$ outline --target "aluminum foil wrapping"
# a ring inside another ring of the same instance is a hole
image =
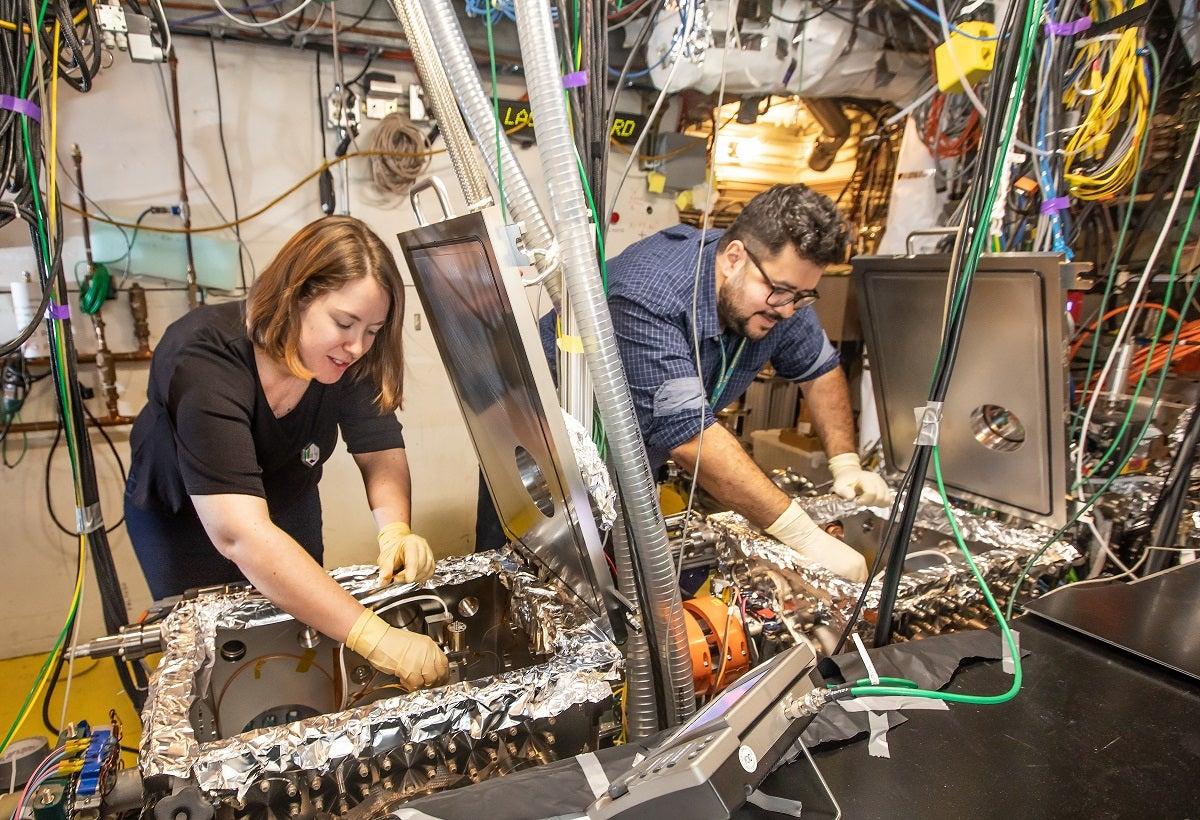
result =
[[[194,779],[208,793],[236,792],[240,799],[259,778],[283,772],[326,772],[343,756],[381,751],[407,741],[420,742],[460,730],[478,736],[528,720],[556,715],[577,704],[598,703],[611,696],[611,684],[621,676],[622,653],[563,591],[535,578],[503,550],[440,560],[435,576],[420,587],[434,588],[494,573],[511,592],[512,615],[529,629],[534,652],[549,656],[544,663],[495,676],[407,694],[344,711],[250,732],[202,744],[196,741],[188,714],[195,698],[207,689],[217,628],[268,624],[286,617],[256,594],[208,595],[180,604],[163,623],[166,651],[153,677],[145,710],[140,763],[144,777],[163,775]],[[349,566],[330,574],[365,603],[380,602],[410,594],[418,585],[375,590],[374,566]]]
[[[564,410],[563,415],[582,478],[587,488],[597,520],[597,525],[604,531],[610,530],[616,518],[616,493],[607,467],[594,442],[583,426],[569,413]]]
[[[802,631],[817,623],[828,623],[839,629],[845,625],[863,588],[806,559],[801,553],[760,532],[735,512],[710,515],[708,521],[722,537],[722,559],[736,571],[740,563],[743,576],[766,575],[775,585],[780,596],[793,598],[782,610],[792,629]],[[975,562],[988,583],[1015,581],[1025,564],[1053,533],[1037,525],[1017,527],[955,509],[956,520],[965,539],[990,548],[974,555]],[[972,607],[984,600],[967,563],[958,561],[907,572],[900,579],[896,611],[926,618],[939,611]],[[823,523],[858,513],[863,508],[830,494],[800,501],[815,521]],[[916,526],[948,534],[952,532],[937,492],[925,487],[918,509]],[[1042,554],[1030,572],[1035,578],[1045,569],[1070,563],[1080,556],[1070,543],[1057,542]],[[882,580],[874,579],[863,603],[866,611],[878,606]],[[868,508],[876,517],[887,519],[888,509]]]

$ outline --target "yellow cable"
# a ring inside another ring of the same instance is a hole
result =
[[[57,161],[57,110],[59,71],[60,62],[59,58],[61,27],[56,20],[54,28],[52,56],[51,103],[49,135],[50,144],[49,149],[48,191],[49,197],[48,209],[49,225],[49,235],[56,236],[57,207],[57,187],[56,183]]]
[[[1138,146],[1141,136],[1149,125],[1149,93],[1139,51],[1144,38],[1137,28],[1127,28],[1114,40],[1093,40],[1078,50],[1071,72],[1078,77],[1063,93],[1064,107],[1082,110],[1080,122],[1065,147],[1064,174],[1071,195],[1080,200],[1098,200],[1112,197],[1129,186],[1136,171]],[[1119,0],[1102,6],[1099,0],[1093,0],[1091,7],[1093,19],[1115,16],[1143,4],[1145,0],[1129,3]],[[1130,135],[1119,156],[1106,156],[1112,134],[1122,122],[1128,122]],[[1082,164],[1108,166],[1091,172],[1079,169]],[[1081,86],[1086,77],[1086,88]]]
[[[66,644],[65,640],[51,651],[49,662],[45,667],[47,671],[38,682],[34,691],[34,695],[28,702],[19,717],[12,734],[15,738],[33,710],[34,705],[40,703],[41,697],[56,664],[58,658]],[[86,544],[86,536],[79,534],[79,554],[77,575],[70,610],[74,612],[80,599],[85,574]],[[0,754],[5,750],[0,749]]]
[[[326,170],[351,158],[384,157],[409,157],[438,155],[446,152],[445,148],[416,152],[380,151],[369,150],[352,152],[325,162],[264,205],[237,220],[209,226],[198,227],[194,226],[190,229],[146,225],[110,219],[76,207],[66,202],[62,202],[62,207],[90,220],[130,229],[166,234],[207,233],[231,229],[259,217],[277,205]],[[504,132],[510,135],[524,129],[526,125],[518,125]]]
[[[90,9],[86,8],[76,14],[72,20],[73,24],[77,25],[83,21],[88,15]],[[0,20],[0,29],[15,31],[17,27],[15,23],[5,20]],[[22,32],[27,35],[31,32],[30,28],[26,24],[22,24]]]

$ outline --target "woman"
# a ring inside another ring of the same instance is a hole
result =
[[[429,637],[391,627],[356,601],[321,569],[323,549],[318,485],[323,463],[334,450],[339,429],[361,472],[378,527],[380,582],[425,580],[435,566],[428,542],[410,531],[410,479],[401,429],[394,412],[401,405],[404,287],[393,256],[366,224],[349,217],[327,217],[307,225],[289,240],[253,285],[247,300],[197,308],[168,327],[152,359],[147,401],[131,432],[133,460],[125,495],[126,522],[135,551],[155,599],[179,594],[189,588],[246,580],[281,609],[347,646],[412,689],[434,683],[446,674],[446,658]]]

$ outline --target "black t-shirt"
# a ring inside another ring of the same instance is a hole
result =
[[[127,485],[127,504],[151,514],[164,525],[163,515],[172,516],[182,545],[207,541],[193,507],[189,495],[242,494],[265,498],[272,520],[319,561],[323,552],[318,484],[324,464],[335,448],[339,427],[350,453],[365,453],[404,447],[401,425],[393,413],[381,415],[373,402],[378,389],[368,378],[355,380],[353,369],[332,386],[313,380],[292,412],[276,419],[262,390],[253,349],[245,329],[245,302],[241,301],[197,308],[168,327],[154,353],[145,404],[131,432],[132,466]],[[140,556],[145,552],[132,532]]]

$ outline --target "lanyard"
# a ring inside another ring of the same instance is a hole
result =
[[[744,336],[740,341],[733,355],[732,361],[727,362],[724,340],[723,336],[719,341],[721,356],[721,371],[709,401],[710,405],[715,410],[718,401],[724,392],[743,352],[746,340]]]

